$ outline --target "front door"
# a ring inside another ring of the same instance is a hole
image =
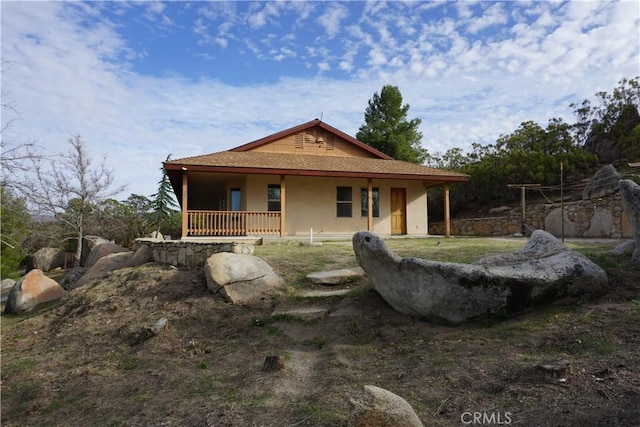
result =
[[[406,223],[406,188],[391,188],[391,234],[406,234],[407,230]]]

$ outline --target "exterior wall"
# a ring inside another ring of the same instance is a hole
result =
[[[632,232],[629,220],[623,209],[620,195],[618,194],[608,197],[564,203],[564,231],[565,237],[632,238]],[[452,219],[451,224],[451,232],[455,235],[484,236],[494,236],[511,235],[521,231],[520,222],[521,209],[515,207],[505,215],[497,217],[462,219]],[[526,206],[525,215],[525,222],[536,229],[542,229],[556,236],[561,236],[562,218],[561,204],[542,204]],[[431,234],[444,234],[444,223],[432,223],[429,228]]]
[[[312,227],[315,235],[326,234],[348,234],[367,229],[367,217],[361,216],[361,203],[360,194],[361,188],[367,188],[367,180],[354,178],[311,177],[286,176],[285,180],[286,196],[286,235],[309,235]],[[427,231],[426,191],[421,181],[373,180],[371,186],[379,188],[380,218],[373,217],[373,232],[383,234],[391,234],[391,219],[390,192],[392,187],[406,188],[407,198],[407,234],[416,235],[425,235]],[[280,184],[280,176],[272,175],[252,175],[247,177],[245,189],[247,200],[246,208],[250,211],[267,211],[267,184]],[[337,186],[347,186],[352,188],[352,217],[338,218],[336,212],[336,190]]]

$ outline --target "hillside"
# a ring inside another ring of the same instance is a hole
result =
[[[125,269],[73,292],[65,302],[25,317],[2,316],[2,425],[7,426],[66,425],[264,426],[345,425],[349,412],[349,398],[368,383],[383,387],[407,399],[426,426],[459,425],[464,412],[508,413],[514,425],[640,425],[640,267],[607,253],[617,242],[576,241],[569,244],[607,269],[611,286],[605,296],[595,301],[562,302],[511,319],[493,319],[457,327],[435,325],[394,312],[363,280],[347,285],[353,291],[346,296],[310,300],[296,295],[299,290],[313,287],[303,279],[309,271],[356,266],[350,242],[326,242],[320,247],[293,244],[272,244],[256,247],[256,255],[266,260],[290,285],[289,291],[258,307],[233,306],[207,291],[202,271],[150,264],[134,269]],[[523,246],[523,239],[391,239],[387,245],[399,255],[466,262],[488,254],[511,251]],[[289,315],[270,316],[275,308],[318,306],[329,308],[329,315],[315,319],[302,319]],[[539,373],[535,365],[554,359],[568,359],[571,368],[561,380]],[[273,373],[262,372],[263,359],[273,354],[284,358],[285,370]],[[155,336],[147,331],[162,316],[168,319],[167,327]]]

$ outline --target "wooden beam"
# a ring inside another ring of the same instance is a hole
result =
[[[526,207],[526,196],[525,194],[527,189],[540,189],[542,184],[507,184],[508,188],[521,188],[521,231],[524,236],[526,233],[526,226],[525,222],[526,212],[525,213]]]
[[[182,238],[186,238],[188,231],[188,172],[183,170],[182,175]]]
[[[444,205],[445,234],[446,237],[450,237],[451,231],[450,232],[451,227],[450,220],[450,204],[449,187],[446,182],[444,185],[444,201],[445,207]]]
[[[281,205],[280,226],[280,237],[283,238],[286,236],[285,223],[286,225],[286,188],[285,175],[280,175],[280,201]]]
[[[368,177],[367,184],[367,206],[368,210],[367,225],[367,230],[371,232],[373,231],[373,198],[372,179]]]

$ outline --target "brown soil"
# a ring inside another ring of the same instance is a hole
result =
[[[349,413],[349,398],[369,383],[389,390],[407,399],[426,426],[466,425],[479,412],[482,421],[527,426],[640,426],[640,269],[621,258],[604,258],[612,286],[606,295],[598,300],[556,304],[512,319],[495,319],[457,327],[436,325],[396,313],[366,284],[366,279],[348,285],[355,289],[350,295],[310,301],[296,297],[292,289],[261,306],[245,307],[233,306],[207,291],[202,271],[151,265],[114,272],[109,277],[75,291],[63,303],[25,317],[2,316],[2,425],[7,426],[68,425],[263,426],[346,425]],[[274,308],[319,305],[329,308],[328,316],[307,320],[284,315],[271,317]],[[536,365],[552,359],[566,359],[571,363],[567,372],[557,376],[540,372]],[[282,356],[286,368],[276,372],[262,372],[265,356]],[[162,317],[168,318],[168,326],[155,336],[149,329]],[[344,267],[345,253],[337,253],[335,266],[328,260],[324,268]],[[287,267],[286,259],[269,259],[278,271]]]

